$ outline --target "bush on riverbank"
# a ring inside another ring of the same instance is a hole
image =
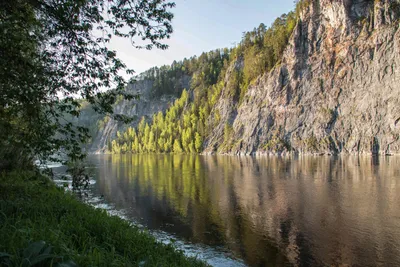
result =
[[[56,263],[69,262],[71,267],[73,262],[80,266],[206,266],[206,264],[195,259],[185,257],[183,252],[176,250],[173,246],[161,244],[148,234],[117,217],[111,217],[104,211],[89,206],[78,201],[73,195],[65,193],[46,178],[27,172],[19,173],[15,172],[10,174],[0,174],[0,263],[1,267],[7,261],[13,266],[20,266],[24,259],[31,254],[30,261],[43,259],[43,265],[25,265],[29,266],[57,266]]]

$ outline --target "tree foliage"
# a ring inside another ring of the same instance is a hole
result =
[[[222,76],[225,72],[231,52],[227,49],[222,50],[218,49],[207,53],[203,53],[200,57],[193,57],[174,64],[180,66],[193,76],[189,90],[184,89],[181,95],[165,113],[159,113],[154,115],[150,124],[143,118],[140,122],[137,128],[138,135],[127,138],[123,138],[124,134],[117,134],[117,138],[113,141],[111,152],[116,154],[123,153],[148,153],[152,152],[163,153],[197,153],[202,151],[203,141],[209,130],[207,127],[207,120],[211,111],[211,107],[215,104],[223,87]],[[154,68],[140,76],[144,79],[151,79]],[[173,68],[161,68],[165,70],[165,76],[173,75],[174,71]],[[124,151],[123,147],[130,147],[130,150]],[[126,132],[133,131],[130,126]],[[168,93],[168,90],[163,92]]]
[[[0,168],[11,168],[31,162],[32,158],[46,158],[58,151],[62,151],[73,159],[83,158],[80,147],[80,142],[84,142],[89,136],[87,128],[74,126],[71,121],[66,120],[65,114],[72,116],[79,116],[81,102],[76,97],[86,99],[96,111],[105,114],[112,114],[112,105],[120,94],[130,100],[133,96],[125,92],[126,82],[120,72],[132,73],[117,56],[115,51],[108,49],[107,45],[114,36],[130,39],[133,46],[139,49],[168,48],[161,40],[169,38],[172,31],[171,21],[174,15],[170,12],[175,3],[158,0],[141,1],[137,0],[15,0],[0,2],[0,158]],[[115,119],[128,121],[127,117],[120,114],[113,114]]]

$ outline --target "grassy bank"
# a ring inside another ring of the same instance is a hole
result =
[[[0,174],[0,266],[5,265],[6,260],[10,266],[20,266],[23,261],[28,259],[32,263],[25,266],[55,266],[63,262],[68,266],[74,266],[74,262],[77,266],[206,266],[206,264],[192,258],[188,258],[180,251],[175,250],[172,246],[158,243],[153,237],[132,226],[127,222],[117,217],[111,217],[104,211],[95,209],[76,200],[74,196],[65,193],[46,178],[28,172],[18,173]],[[40,261],[43,265],[31,265],[35,260]]]

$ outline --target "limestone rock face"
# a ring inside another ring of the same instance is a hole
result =
[[[233,127],[232,143],[226,147],[224,152],[233,154],[276,153],[296,152],[301,153],[325,153],[329,154],[348,153],[400,153],[400,59],[399,0],[315,0],[301,13],[301,18],[292,35],[280,65],[257,79],[248,89],[244,99],[240,104],[227,97],[227,93],[223,91],[213,113],[219,113],[220,120],[205,143],[205,153],[221,152],[220,145],[224,142],[223,129],[227,123]],[[242,62],[239,58],[233,68],[240,68]]]

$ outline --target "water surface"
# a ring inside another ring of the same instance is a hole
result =
[[[285,265],[304,266],[349,265],[366,266],[377,265],[400,266],[400,157],[304,157],[298,158],[207,156],[188,155],[99,155],[89,157],[95,167],[95,183],[92,187],[92,192],[123,212],[125,216],[152,230],[170,234],[186,244],[193,244],[204,252],[211,248],[213,252],[207,254],[206,260],[217,266],[245,265],[254,266],[280,266]]]

